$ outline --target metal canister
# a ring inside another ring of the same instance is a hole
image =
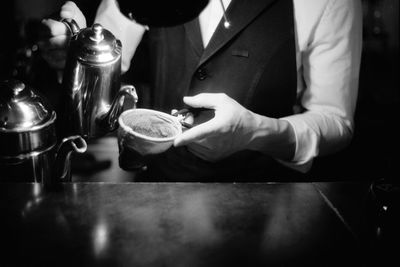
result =
[[[55,127],[56,113],[51,107],[45,98],[22,82],[17,80],[8,80],[0,83],[0,182],[35,182],[47,184],[52,184],[62,179],[67,180],[70,178],[69,157],[70,153],[74,151],[82,153],[86,150],[86,142],[79,136],[70,136],[58,144]]]

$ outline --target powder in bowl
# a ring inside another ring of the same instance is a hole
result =
[[[158,138],[167,138],[175,136],[178,132],[173,123],[169,119],[164,117],[157,114],[139,114],[130,120],[129,116],[125,120],[125,124],[129,127],[135,132],[149,137]]]
[[[146,155],[162,153],[170,148],[173,144],[175,138],[182,133],[182,126],[177,118],[169,114],[158,111],[147,109],[133,109],[122,112],[118,120],[120,126],[118,130],[118,139],[120,150],[126,148],[137,152],[141,155]]]

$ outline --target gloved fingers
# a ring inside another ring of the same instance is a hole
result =
[[[188,112],[185,117],[184,120],[184,121],[187,125],[191,125],[191,127],[194,123],[194,115],[192,113]]]
[[[50,38],[47,44],[51,47],[56,48],[60,48],[65,49],[68,45],[69,38],[68,37],[64,35],[59,35],[61,36],[57,36]]]
[[[194,121],[194,117],[192,113],[188,112],[187,112],[183,114],[180,112],[183,112],[183,108],[182,110],[172,109],[170,114],[173,116],[176,116],[182,125],[182,130],[185,131],[193,126]]]
[[[52,19],[43,19],[42,22],[43,28],[44,28],[42,33],[43,37],[52,37],[64,35],[68,35],[67,27],[62,23],[56,20]]]
[[[200,93],[200,94],[193,96],[187,96],[183,98],[184,103],[191,107],[200,108],[215,109],[215,110],[223,106],[229,98],[226,94],[222,93]]]
[[[60,70],[64,68],[65,64],[66,54],[66,49],[68,45],[71,33],[66,24],[65,24],[58,19],[73,19],[78,24],[80,28],[86,28],[86,20],[83,14],[74,2],[68,1],[61,8],[60,14],[60,18],[52,19],[53,18],[42,19],[42,27],[40,27],[39,37],[38,45],[42,56],[45,61],[52,67]]]
[[[189,129],[177,137],[174,141],[174,145],[175,147],[182,146],[189,144],[193,142],[198,141],[206,137],[211,137],[217,133],[219,125],[218,124],[217,120],[213,119],[211,119],[211,120],[193,127]]]
[[[43,37],[53,37],[65,35],[71,35],[66,25],[58,20],[50,18],[42,20],[42,25],[44,26],[42,32]],[[86,20],[83,14],[80,10],[75,3],[69,1],[64,4],[61,9],[60,14],[60,19],[74,19],[78,24],[80,28],[86,28]]]
[[[79,9],[76,4],[72,1],[66,1],[62,7],[61,6],[60,14],[61,18],[74,19],[77,12],[76,10]]]
[[[86,19],[82,12],[81,11],[75,3],[71,1],[67,1],[62,7],[60,13],[60,17],[63,19],[73,19],[76,21],[80,28],[85,28],[86,26]]]
[[[46,40],[42,40],[37,43],[40,49],[43,51],[59,50],[60,49],[65,50],[68,44],[68,37],[64,35],[59,35]]]
[[[215,99],[216,94],[210,93],[203,93],[193,96],[187,96],[183,98],[183,102],[187,105],[196,108],[207,108],[214,109],[215,107],[214,99]]]

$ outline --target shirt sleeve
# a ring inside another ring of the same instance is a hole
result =
[[[304,172],[309,170],[315,157],[319,155],[326,155],[337,151],[348,145],[352,138],[354,126],[353,118],[357,99],[362,40],[362,8],[359,0],[329,0],[327,4],[315,26],[309,32],[305,32],[301,27],[297,27],[297,35],[307,34],[307,45],[300,51],[301,57],[301,79],[304,83],[304,90],[301,94],[300,104],[305,112],[282,118],[290,123],[294,130],[296,137],[296,151],[292,162],[281,162],[294,169]]]
[[[142,38],[145,31],[145,26],[139,24],[129,19],[122,14],[119,9],[115,0],[102,0],[96,14],[95,22],[101,24],[115,35],[117,39],[121,40],[122,46],[122,72],[125,72],[129,69],[131,60]]]

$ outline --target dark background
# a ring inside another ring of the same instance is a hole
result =
[[[400,162],[399,151],[399,125],[398,111],[400,98],[399,93],[399,33],[399,0],[363,0],[364,24],[363,34],[364,38],[358,102],[356,112],[355,121],[356,125],[354,138],[350,146],[338,154],[317,160],[309,176],[314,180],[363,180],[378,179],[395,180],[399,173],[397,166]],[[64,1],[54,0],[16,0],[6,2],[1,10],[0,21],[2,26],[2,31],[0,43],[0,80],[8,79],[13,77],[20,79],[34,88],[45,93],[57,108],[59,100],[58,95],[59,87],[54,73],[39,56],[36,45],[41,19],[56,15]],[[99,1],[82,0],[76,1],[86,15],[90,26],[94,16],[96,7]]]

